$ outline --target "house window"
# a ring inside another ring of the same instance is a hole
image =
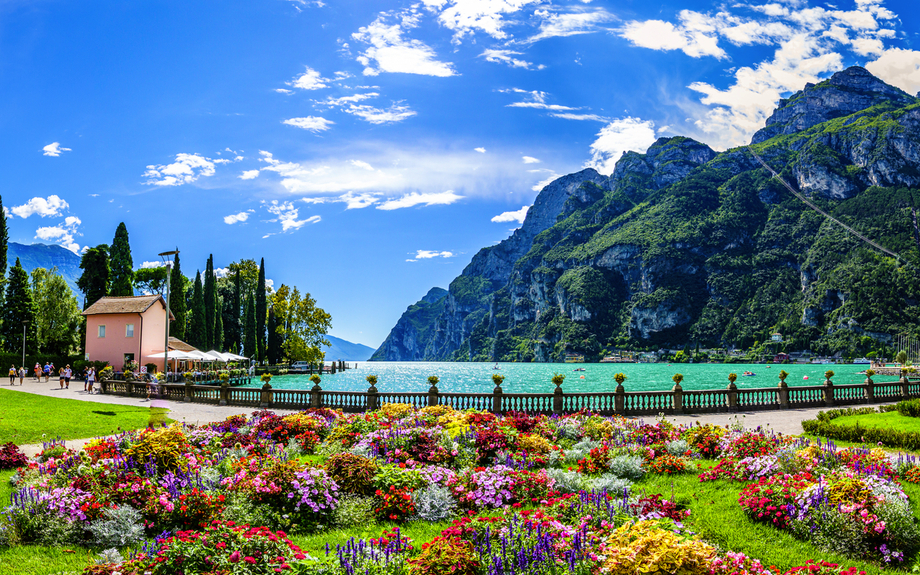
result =
[[[105,338],[105,325],[99,325],[98,328],[98,337],[101,338]]]
[[[134,337],[134,324],[127,324],[126,327],[126,337],[130,337],[128,338]]]

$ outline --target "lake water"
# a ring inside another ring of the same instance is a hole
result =
[[[668,390],[673,387],[672,375],[683,373],[682,387],[686,390],[716,389],[727,387],[729,373],[739,374],[736,383],[739,388],[770,387],[778,385],[779,370],[784,369],[790,374],[786,381],[790,386],[823,385],[825,370],[835,371],[833,382],[838,385],[863,383],[866,375],[859,375],[868,365],[834,365],[810,364],[804,365],[724,364],[585,364],[499,363],[496,371],[494,363],[403,362],[349,362],[349,367],[357,364],[357,368],[322,376],[321,388],[331,391],[366,391],[368,387],[365,377],[372,374],[378,377],[377,389],[381,392],[424,392],[428,390],[427,377],[434,375],[440,378],[438,387],[441,392],[456,393],[491,393],[494,387],[491,377],[494,372],[504,375],[503,390],[507,393],[551,393],[555,387],[551,380],[554,373],[564,374],[566,378],[562,388],[568,392],[596,392],[613,391],[616,386],[614,375],[620,371],[627,376],[625,391],[649,391]],[[313,386],[307,375],[288,375],[272,378],[272,387],[279,389],[309,389]],[[877,376],[872,379],[877,382],[897,381],[897,377]],[[259,387],[262,383],[255,379],[248,387]],[[752,371],[756,376],[741,376],[744,371]],[[580,373],[576,368],[585,368]]]

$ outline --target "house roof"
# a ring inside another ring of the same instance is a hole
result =
[[[128,296],[120,297],[108,296],[101,298],[81,313],[83,316],[105,314],[117,314],[134,313],[141,314],[148,310],[152,305],[158,301],[165,307],[165,301],[161,295],[155,294],[156,295],[136,296]],[[170,319],[175,319],[171,312]]]
[[[170,335],[169,340],[169,349],[171,350],[189,352],[193,351],[197,351],[197,348]]]

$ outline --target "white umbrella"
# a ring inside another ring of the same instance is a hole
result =
[[[223,355],[229,356],[228,357],[232,360],[247,360],[250,358],[233,353],[227,353]]]
[[[212,350],[204,353],[215,358],[222,362],[227,362],[231,360],[229,354],[222,353],[215,350]]]
[[[217,359],[205,353],[198,350],[193,350],[195,351],[188,352],[188,359],[192,359],[199,360],[205,362],[212,362]]]
[[[177,350],[173,350],[168,353],[168,359],[180,359],[184,360],[191,359],[198,359],[197,356],[193,356],[183,351]],[[149,358],[154,358],[161,359],[166,356],[163,351],[158,353],[146,356]]]

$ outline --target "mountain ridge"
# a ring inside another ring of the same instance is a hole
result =
[[[610,347],[696,344],[747,347],[768,340],[777,329],[789,336],[782,347],[863,354],[889,345],[892,331],[920,332],[916,267],[910,269],[876,253],[791,195],[742,147],[718,153],[701,143],[681,136],[659,139],[644,153],[626,152],[608,177],[586,170],[565,176],[543,188],[534,203],[539,213],[526,233],[527,222],[509,238],[476,254],[437,305],[413,326],[419,336],[410,355],[385,342],[374,354],[375,359],[558,361],[569,351],[597,359]],[[824,210],[920,265],[920,228],[916,223],[920,178],[920,114],[918,100],[854,66],[782,100],[762,130],[753,135],[751,147],[785,179]],[[889,297],[881,293],[886,284],[899,288]]]

